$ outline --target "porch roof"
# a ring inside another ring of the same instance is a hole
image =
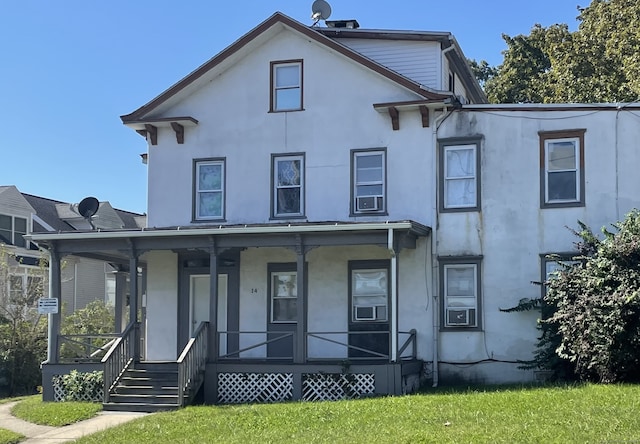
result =
[[[415,248],[415,240],[419,237],[429,236],[431,228],[411,220],[399,221],[371,222],[308,222],[272,224],[220,225],[156,228],[145,228],[138,230],[103,230],[76,232],[40,233],[28,236],[32,241],[49,248],[54,247],[59,254],[97,253],[110,256],[112,260],[118,258],[124,259],[133,248],[139,252],[152,250],[207,249],[214,245],[221,248],[262,247],[296,247],[301,241],[305,246],[358,245],[388,245],[390,230],[395,234],[394,239],[399,248]]]

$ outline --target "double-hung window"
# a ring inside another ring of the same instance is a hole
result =
[[[271,62],[271,111],[274,112],[302,110],[302,94],[303,64],[302,60],[290,60],[292,61]]]
[[[272,200],[273,206],[272,213],[273,217],[281,217],[304,216],[304,154],[297,154],[295,155],[275,155],[272,157],[273,161],[273,195]]]
[[[451,328],[480,328],[480,258],[457,258],[455,259],[440,259],[441,269],[442,315],[442,327],[446,329]]]
[[[357,214],[384,213],[386,210],[386,155],[385,150],[357,150],[352,153],[353,178],[352,203],[352,213]]]
[[[195,160],[194,165],[194,220],[211,220],[224,218],[225,192],[225,175],[224,160],[220,159],[210,159],[206,160]]]
[[[541,207],[566,206],[584,206],[584,136],[585,130],[540,132],[541,168]]]
[[[8,215],[0,215],[0,243],[6,243],[20,247],[27,248],[28,244],[24,237],[27,233],[27,218],[16,217]]]
[[[479,152],[480,140],[459,140],[440,140],[440,172],[442,179],[440,183],[440,211],[472,211],[480,209],[480,171]]]
[[[543,285],[542,287],[543,295],[546,294],[546,284],[549,280],[554,278],[558,272],[565,270],[567,267],[571,267],[580,264],[580,261],[573,259],[578,253],[552,253],[554,254],[543,255],[541,256],[542,264],[542,279]]]

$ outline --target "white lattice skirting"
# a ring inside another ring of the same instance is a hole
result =
[[[284,401],[291,400],[293,396],[293,375],[290,373],[218,373],[218,402],[225,404],[252,403],[263,403]]]
[[[375,393],[375,378],[374,374],[326,374],[302,374],[302,391],[303,399],[309,401],[319,401],[332,400],[351,399]]]
[[[63,379],[64,375],[54,375],[52,378],[52,383],[54,395],[54,402],[60,402],[66,400],[66,393],[64,388]],[[104,395],[104,390],[102,384],[96,384],[96,387],[89,387],[88,389],[81,398],[80,401],[93,402],[102,402]],[[90,395],[94,393],[94,396]]]

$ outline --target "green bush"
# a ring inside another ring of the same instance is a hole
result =
[[[68,374],[62,376],[60,382],[63,391],[65,395],[63,401],[89,401],[102,402],[102,397],[104,380],[102,371],[84,372],[80,372],[73,370]]]
[[[576,232],[580,239],[578,246],[581,253],[582,266],[567,267],[547,282],[547,292],[543,300],[543,309],[549,310],[549,316],[542,320],[543,335],[536,359],[552,359],[551,349],[560,360],[554,365],[574,366],[576,375],[581,379],[603,382],[640,382],[640,212],[633,210],[623,221],[613,224],[613,231],[603,229],[604,237],[601,241],[582,223],[580,232]]]

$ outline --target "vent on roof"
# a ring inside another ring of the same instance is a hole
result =
[[[354,29],[358,29],[360,26],[357,20],[353,19],[349,19],[351,20],[343,20],[325,21],[326,26],[330,28],[341,28]]]

